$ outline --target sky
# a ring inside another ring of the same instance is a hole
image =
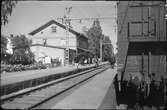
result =
[[[53,19],[61,23],[61,21],[56,19],[58,18],[62,18],[64,16],[66,7],[72,7],[70,14],[69,12],[69,17],[73,19],[74,18],[106,18],[110,17],[112,19],[100,19],[100,24],[103,31],[103,34],[110,37],[112,44],[116,47],[117,38],[116,23],[116,18],[117,14],[116,3],[115,1],[18,1],[18,2],[15,8],[14,8],[11,16],[9,16],[9,21],[7,25],[1,27],[1,33],[8,36],[11,34],[17,35],[24,34],[27,36],[30,32],[36,29],[47,22]],[[76,32],[81,32],[83,26],[85,26],[89,29],[92,25],[94,20],[82,20],[81,22],[77,20],[74,20],[70,22],[74,30],[78,31]]]

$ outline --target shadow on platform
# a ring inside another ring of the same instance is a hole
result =
[[[99,109],[116,109],[117,104],[116,100],[116,96],[114,84],[112,83],[109,88],[103,100],[102,101],[102,102],[98,108]]]

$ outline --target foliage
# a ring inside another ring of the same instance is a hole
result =
[[[11,37],[12,44],[14,49],[21,48],[29,48],[31,44],[31,41],[28,39],[27,39],[25,35],[21,35],[19,36],[18,34],[17,36]]]
[[[103,59],[104,61],[108,61],[112,64],[114,64],[116,60],[115,61],[115,57],[113,51],[113,47],[111,43],[111,41],[109,37],[110,36],[104,36],[102,33],[102,31],[99,20],[95,20],[93,23],[92,27],[89,29],[87,33],[88,37],[88,45],[89,43],[88,49],[93,52],[93,54],[95,58],[99,58],[100,56],[100,45],[101,39],[104,45],[103,46],[103,52],[102,50],[103,54],[102,52]]]
[[[6,37],[3,35],[1,35],[1,63],[9,63],[9,59],[11,56],[11,54],[7,53],[7,50],[6,52],[7,48],[7,44],[8,42],[7,37]]]
[[[1,35],[1,55],[4,54],[6,54],[7,46],[7,42],[8,42],[6,37],[3,35]]]
[[[11,15],[13,9],[17,3],[17,1],[15,0],[16,1],[12,0],[5,0],[1,2],[1,25],[6,25],[4,24],[8,23],[8,15]]]
[[[33,63],[35,61],[34,59],[34,55],[31,51],[30,49],[31,41],[24,36],[26,35],[21,35],[19,36],[15,36],[11,38],[11,40],[13,47],[13,54],[10,60],[11,64],[24,64],[24,65]]]
[[[104,36],[103,43],[104,43],[103,48],[103,57],[104,61],[109,61],[111,64],[112,66],[116,61],[115,56],[113,50],[113,44],[112,46],[111,41],[109,37],[110,36]]]
[[[112,46],[110,38],[107,36],[105,36],[103,40],[104,45],[103,46],[103,59],[106,60],[108,59],[112,56],[113,52],[113,46]]]
[[[18,64],[12,65],[7,65],[1,64],[1,72],[0,70],[1,74],[3,71],[8,72],[14,72],[27,70],[31,70],[42,69],[46,69],[46,66],[42,64],[36,63],[37,64],[25,65]]]
[[[12,55],[13,54],[7,53],[3,54],[1,54],[1,63],[4,64],[10,64],[10,59]]]
[[[100,39],[102,36],[102,31],[99,20],[95,20],[93,23],[92,27],[89,29],[87,33],[88,37],[88,46],[89,44],[88,49],[94,53],[92,54],[99,57],[100,55]]]

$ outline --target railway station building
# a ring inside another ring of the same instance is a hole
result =
[[[32,51],[35,55],[35,59],[37,62],[41,61],[44,63],[51,63],[51,59],[52,60],[56,59],[61,62],[61,65],[64,66],[65,64],[67,51],[66,50],[67,43],[66,45],[67,36],[66,31],[66,26],[54,20],[50,20],[50,21],[41,26],[29,33],[29,39],[33,40],[32,41],[31,49]],[[69,46],[68,44],[69,50],[69,64],[72,64],[74,61],[74,59],[78,54],[83,53],[89,52],[88,49],[88,36],[87,38],[86,34],[80,33],[76,31],[71,28],[69,28],[68,36]]]

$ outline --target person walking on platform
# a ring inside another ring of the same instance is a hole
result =
[[[95,58],[95,67],[98,67],[98,58]]]

